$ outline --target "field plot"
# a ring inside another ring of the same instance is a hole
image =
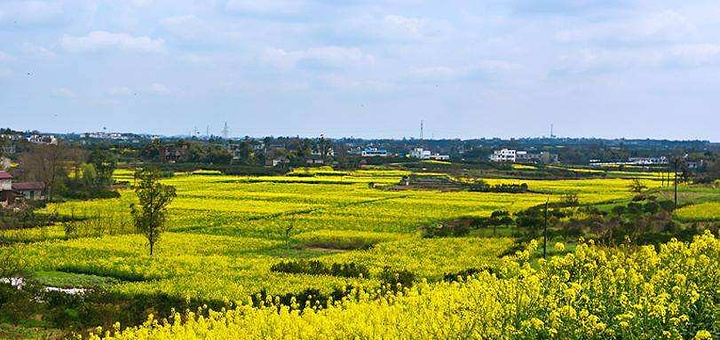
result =
[[[675,212],[675,216],[681,220],[686,221],[720,221],[720,202],[706,202],[686,206],[679,209]]]
[[[105,278],[111,291],[129,295],[160,293],[187,299],[247,301],[248,297],[262,291],[275,295],[314,289],[328,293],[346,286],[375,287],[384,269],[411,271],[418,279],[441,280],[443,275],[471,268],[481,268],[497,262],[513,242],[507,238],[467,238],[423,239],[418,231],[419,227],[462,217],[487,216],[495,210],[519,211],[546,202],[559,200],[563,194],[577,193],[582,203],[594,203],[630,197],[627,186],[631,180],[619,179],[558,180],[519,180],[489,179],[489,184],[527,182],[532,192],[519,194],[421,190],[382,190],[383,185],[395,185],[407,171],[362,170],[350,172],[325,170],[311,171],[299,170],[286,176],[226,176],[211,172],[180,174],[162,181],[176,187],[178,196],[169,209],[169,232],[163,235],[155,256],[147,256],[147,245],[141,236],[133,235],[127,225],[111,225],[129,223],[129,207],[135,200],[133,191],[122,189],[120,198],[50,204],[45,211],[67,216],[107,219],[109,225],[91,237],[60,239],[65,226],[53,226],[33,233],[13,235],[16,239],[30,241],[0,250],[7,253],[21,254],[32,271],[70,273]],[[329,266],[351,264],[367,268],[367,276],[313,275],[272,271],[271,267],[283,260],[317,260]],[[126,171],[116,173],[117,180],[132,181],[132,175]],[[648,187],[657,187],[657,181],[646,180]]]

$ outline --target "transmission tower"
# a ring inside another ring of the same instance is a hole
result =
[[[225,121],[224,126],[222,131],[222,135],[224,139],[228,139],[229,135],[229,129],[227,121],[226,123]]]

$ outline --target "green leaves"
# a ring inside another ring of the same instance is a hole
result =
[[[160,183],[161,173],[158,169],[140,169],[135,174],[135,179],[139,182],[134,188],[140,204],[131,204],[131,210],[135,226],[138,231],[147,237],[150,247],[150,254],[153,254],[154,244],[159,240],[161,232],[164,230],[167,208],[170,203],[176,196],[176,191],[174,187]]]

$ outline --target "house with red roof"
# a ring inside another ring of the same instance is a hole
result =
[[[18,198],[23,198],[27,200],[45,200],[45,184],[41,182],[21,182],[13,183],[13,176],[5,171],[0,171],[0,206],[7,206],[16,202]]]

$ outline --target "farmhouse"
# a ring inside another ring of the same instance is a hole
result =
[[[30,200],[44,200],[45,198],[44,194],[45,188],[44,183],[40,182],[21,182],[19,183],[13,183],[12,188],[15,192],[20,193],[25,199]]]
[[[361,151],[361,156],[366,157],[386,157],[389,155],[387,150],[375,148],[373,147],[368,147]]]
[[[160,157],[163,162],[171,163],[182,162],[186,162],[190,159],[189,144],[184,144],[180,146],[163,146],[160,150]]]
[[[667,158],[665,156],[661,156],[659,157],[633,157],[629,158],[627,164],[638,165],[664,165],[669,163]]]
[[[548,152],[543,151],[538,153],[533,153],[531,152],[504,148],[504,149],[494,151],[492,155],[490,155],[490,160],[493,162],[528,163],[541,163],[543,164],[558,163],[558,155]]]
[[[275,167],[284,165],[289,163],[290,162],[288,158],[284,156],[280,156],[276,157],[270,157],[266,158],[265,163],[266,166],[270,166]]]
[[[490,156],[490,160],[494,162],[514,162],[516,161],[517,151],[515,150],[507,149],[503,149],[494,151],[492,155]]]
[[[12,183],[13,176],[4,171],[0,171],[0,205],[4,207],[14,203],[19,198],[23,198],[27,200],[45,200],[45,185],[41,182],[24,182]]]
[[[429,150],[425,150],[422,148],[416,148],[411,151],[410,156],[410,157],[427,160],[448,160],[450,159],[449,155],[446,155],[435,153]]]

